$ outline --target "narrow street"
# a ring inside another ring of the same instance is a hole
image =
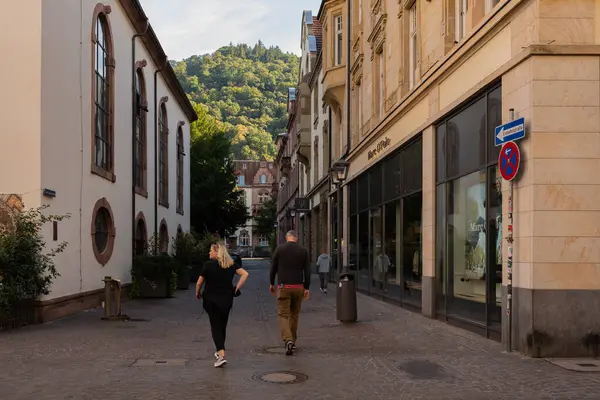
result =
[[[284,356],[278,333],[275,302],[268,292],[268,263],[256,260],[244,260],[244,266],[251,274],[233,309],[228,338],[228,365],[222,369],[212,367],[214,350],[206,314],[199,319],[201,303],[194,299],[193,285],[186,291],[179,291],[176,298],[165,300],[137,300],[124,303],[124,312],[136,320],[127,322],[106,322],[99,320],[103,310],[97,309],[41,326],[34,326],[0,335],[0,399],[5,400],[28,399],[42,400],[51,399],[261,399],[284,395],[286,400],[301,399],[590,399],[600,399],[600,375],[569,372],[542,360],[525,359],[517,354],[504,354],[499,344],[464,331],[361,295],[358,300],[360,322],[348,326],[339,324],[335,318],[335,288],[330,284],[330,295],[320,294],[315,275],[310,300],[304,303],[300,324],[299,352],[293,357]],[[257,376],[284,371],[298,372],[308,377],[305,381],[283,384],[262,382]]]

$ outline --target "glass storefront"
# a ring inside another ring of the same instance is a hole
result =
[[[436,127],[436,185],[436,274],[437,280],[436,301],[437,313],[447,318],[457,319],[474,323],[496,331],[500,330],[501,310],[501,278],[502,264],[501,241],[501,201],[500,179],[497,167],[499,148],[494,145],[494,128],[502,123],[501,87],[497,86],[481,95],[459,112],[443,121]]]
[[[405,304],[420,308],[421,300],[422,254],[422,140],[419,135],[412,142],[372,167],[349,183],[349,262],[357,273],[357,283],[360,291],[389,298]]]

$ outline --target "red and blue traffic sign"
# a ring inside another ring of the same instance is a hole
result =
[[[508,181],[512,181],[516,176],[518,172],[520,164],[520,150],[515,142],[506,142],[502,147],[500,152],[499,161],[499,167],[502,178]]]

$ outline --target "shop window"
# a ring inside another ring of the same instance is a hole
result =
[[[446,150],[447,159],[448,163],[447,176],[450,177],[460,176],[475,171],[485,165],[486,154],[485,147],[486,126],[485,122],[486,106],[486,99],[483,97],[452,118],[448,120],[446,128],[446,137],[447,143]]]
[[[349,214],[352,215],[356,214],[358,210],[358,209],[357,186],[358,182],[357,180],[353,180],[349,185],[348,193],[349,199]]]
[[[446,178],[446,125],[447,124],[443,123],[436,128],[436,182],[444,181]]]
[[[367,290],[369,286],[369,256],[370,252],[369,239],[370,238],[369,231],[369,211],[364,211],[359,214],[358,223],[358,267],[359,271],[358,276],[358,287],[362,289]]]
[[[382,203],[383,198],[382,181],[382,164],[380,163],[373,167],[370,171],[370,178],[369,191],[370,193],[369,206],[373,207],[378,205]]]
[[[368,173],[363,173],[358,179],[358,211],[360,212],[367,209],[369,206],[369,182]]]
[[[422,296],[422,288],[421,284],[422,280],[422,192],[418,192],[403,199],[402,216],[403,225],[402,257],[402,272],[404,279],[404,292],[402,297],[402,301],[416,305],[420,305]]]
[[[402,156],[403,169],[405,172],[402,176],[402,194],[406,194],[411,193],[422,188],[422,140],[419,139],[404,150]]]
[[[105,197],[96,202],[92,215],[92,243],[94,255],[99,263],[104,266],[108,263],[112,255],[115,239],[115,231],[114,220],[111,208]]]
[[[370,261],[372,266],[371,273],[372,292],[379,293],[386,291],[387,275],[389,271],[389,258],[383,253],[383,212],[381,208],[371,210],[370,214],[371,244]]]
[[[384,193],[384,201],[387,202],[398,198],[401,194],[401,152],[397,152],[386,160],[383,165],[384,173],[383,183]]]
[[[349,257],[348,261],[350,270],[356,270],[357,268],[358,262],[357,258],[358,254],[357,243],[358,215],[354,215],[350,217],[349,232],[349,238],[348,247]]]
[[[384,239],[385,243],[384,250],[384,261],[388,264],[386,278],[386,291],[389,296],[401,301],[402,294],[401,285],[402,281],[401,260],[402,248],[400,240],[402,236],[401,231],[401,200],[397,200],[390,203],[386,204],[384,211],[384,216],[385,220],[384,227]]]

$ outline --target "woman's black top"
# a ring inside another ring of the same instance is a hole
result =
[[[204,300],[214,302],[224,307],[230,307],[233,302],[233,293],[234,287],[232,282],[236,272],[240,267],[234,263],[230,268],[221,268],[217,260],[209,260],[204,265],[201,273],[200,274],[205,280],[205,288],[202,295]]]

